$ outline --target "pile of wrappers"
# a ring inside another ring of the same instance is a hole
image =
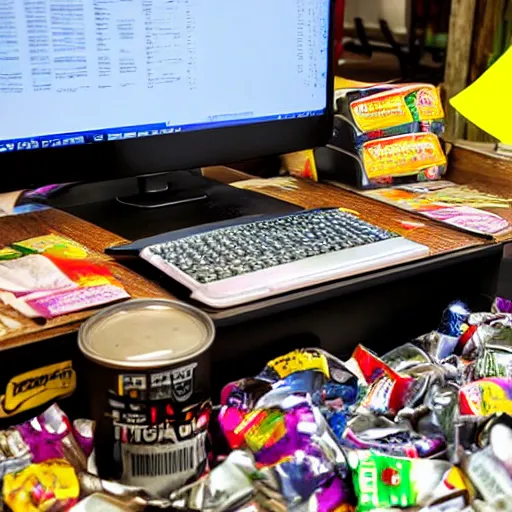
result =
[[[497,298],[490,313],[473,313],[461,302],[452,303],[444,313],[438,329],[380,357],[361,345],[345,363],[320,349],[302,349],[268,362],[259,375],[229,384],[223,390],[217,418],[212,427],[221,426],[213,438],[212,470],[201,479],[163,498],[151,497],[144,490],[101,480],[88,472],[88,458],[93,448],[93,425],[84,419],[71,423],[55,404],[40,417],[0,434],[0,475],[3,479],[3,506],[14,511],[109,510],[141,510],[149,506],[171,510],[214,511],[321,511],[418,510],[424,512],[512,510],[512,302]]]

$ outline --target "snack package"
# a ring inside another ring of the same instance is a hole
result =
[[[347,114],[355,125],[359,133],[379,131],[385,135],[390,134],[387,130],[409,125],[414,122],[423,123],[431,123],[433,131],[440,135],[444,129],[444,112],[438,89],[429,84],[404,84],[384,87],[369,88],[357,91],[348,92],[342,102],[343,113]]]
[[[68,290],[78,287],[78,284],[71,279],[65,274],[52,262],[47,258],[41,255],[36,254],[13,260],[0,262],[0,290],[12,293],[15,297],[19,297],[38,292],[50,292]]]
[[[460,389],[459,396],[459,410],[462,415],[486,416],[500,412],[505,413],[512,414],[512,379],[508,378],[486,378],[467,384]]]
[[[115,278],[107,267],[86,260],[63,258],[59,251],[57,255],[46,252],[44,255],[34,254],[10,261],[0,262],[0,299],[30,319],[41,317],[47,319],[129,298],[129,294]],[[35,247],[40,243],[45,247],[44,242],[36,242]]]
[[[442,481],[446,472],[452,468],[448,462],[441,461],[399,458],[378,454],[372,451],[358,451],[349,453],[348,461],[353,473],[353,479],[356,495],[358,499],[358,512],[362,512],[375,509],[397,507],[404,508],[416,505],[426,505],[433,495],[435,490]]]
[[[366,408],[376,414],[394,416],[406,403],[414,382],[412,377],[403,375],[395,371],[370,351],[360,344],[353,353],[352,358],[357,364],[366,381],[370,387],[367,394],[362,403],[362,407]]]
[[[5,247],[5,248],[0,249],[0,261],[10,260],[17,259],[23,256],[24,255],[20,252],[14,249],[9,247]]]
[[[44,254],[42,253],[52,254],[66,258],[75,258],[82,259],[88,256],[87,250],[80,244],[68,238],[53,234],[50,234],[25,240],[23,241],[12,244],[13,248],[25,254]]]
[[[47,511],[56,512],[67,511],[77,502],[80,492],[79,481],[73,468],[67,461],[60,459],[55,459],[44,463],[31,465],[18,473],[8,474],[4,477],[3,488],[3,500],[15,512],[34,512]]]

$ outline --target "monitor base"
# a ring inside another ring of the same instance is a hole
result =
[[[138,183],[139,193],[131,196],[121,197],[116,197],[116,201],[124,205],[144,209],[151,209],[176,206],[208,200],[208,196],[203,193],[199,193],[187,190],[175,190],[169,183],[169,176],[167,174],[138,178]]]
[[[107,182],[76,184],[63,191],[52,196],[45,201],[48,205],[65,211],[73,215],[110,231],[128,240],[135,240],[174,230],[190,228],[199,225],[253,215],[264,214],[285,214],[297,211],[302,208],[259,193],[240,189],[203,177],[200,170],[171,172],[164,176],[169,188],[173,202],[181,198],[206,197],[208,200],[184,201],[167,207],[147,208],[139,208],[123,204],[115,198],[132,198],[142,191],[138,179],[130,178]],[[166,190],[154,190],[158,186],[154,186],[150,196],[152,201],[158,201],[158,196],[152,196]]]

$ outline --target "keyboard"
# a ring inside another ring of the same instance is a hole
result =
[[[208,230],[208,226],[203,226],[205,231],[147,246],[139,253],[142,258],[191,290],[192,298],[215,308],[231,307],[283,293],[375,270],[427,256],[430,252],[427,247],[411,241],[362,220],[356,216],[338,209],[322,209],[301,212]]]

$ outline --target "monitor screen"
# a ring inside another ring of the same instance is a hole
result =
[[[124,140],[279,120],[324,116],[328,105],[330,0],[7,0],[0,3],[0,153]]]

